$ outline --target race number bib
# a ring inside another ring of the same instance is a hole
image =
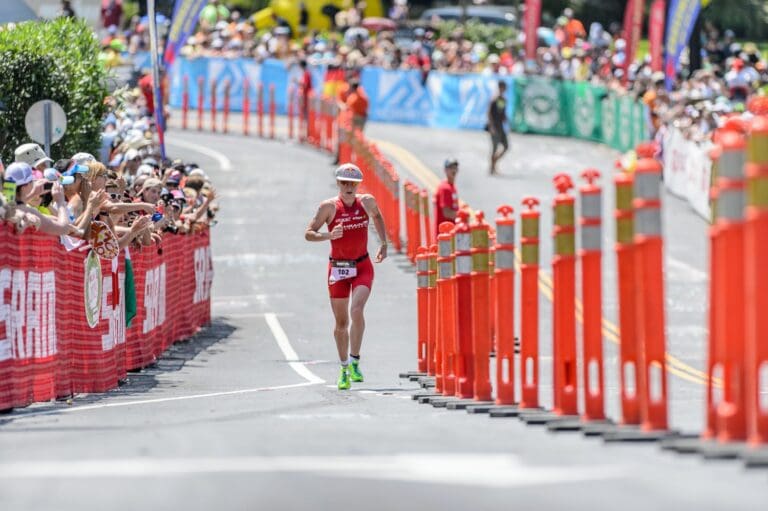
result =
[[[338,261],[331,261],[331,272],[329,278],[329,283],[332,284],[342,280],[356,277],[357,274],[356,261],[346,261],[340,260]]]

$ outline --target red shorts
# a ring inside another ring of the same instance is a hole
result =
[[[372,287],[374,276],[373,264],[368,256],[364,260],[356,264],[357,273],[355,277],[345,279],[337,281],[332,284],[329,282],[328,286],[329,292],[331,298],[349,298],[352,289],[358,286],[365,286],[370,290]],[[329,279],[331,272],[331,266],[329,262],[327,276]]]

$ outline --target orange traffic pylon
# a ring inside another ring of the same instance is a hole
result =
[[[494,315],[496,347],[496,373],[497,393],[495,403],[499,405],[511,405],[515,403],[514,340],[514,296],[515,220],[512,216],[513,208],[508,205],[502,205],[496,210],[501,216],[496,219],[495,271],[495,290],[496,294]]]
[[[417,250],[416,260],[417,268],[417,370],[422,373],[427,373],[427,355],[428,333],[428,296],[427,291],[429,284],[429,258],[426,247],[421,246]]]
[[[474,395],[474,368],[472,310],[472,294],[471,275],[472,267],[471,244],[471,236],[468,223],[469,216],[466,210],[460,210],[457,215],[457,220],[454,233],[456,276],[455,274],[457,325],[457,354],[455,358],[456,396],[463,399],[471,399]]]
[[[539,252],[539,236],[540,212],[535,209],[539,204],[539,200],[533,197],[525,197],[521,202],[527,209],[521,213],[521,310],[520,314],[521,324],[521,394],[520,409],[539,409],[539,350],[538,346],[539,328],[539,296],[538,292]]]
[[[640,323],[637,330],[640,352],[639,386],[643,387],[642,394],[646,402],[641,404],[641,428],[643,432],[662,432],[668,430],[667,378],[665,354],[665,323],[663,273],[663,243],[661,229],[661,204],[660,195],[662,166],[653,156],[656,147],[652,144],[645,144],[637,147],[638,159],[634,179],[634,197],[633,201],[636,254],[636,268],[637,318]]]
[[[588,183],[580,188],[580,236],[581,244],[579,254],[581,266],[581,279],[583,327],[582,332],[582,364],[584,387],[584,413],[582,417],[584,421],[605,421],[604,402],[603,351],[602,346],[602,288],[601,284],[602,270],[602,197],[601,188],[594,183],[601,175],[596,169],[587,169],[580,174]]]
[[[553,202],[554,224],[553,230],[554,246],[554,255],[552,263],[553,273],[553,369],[554,413],[559,416],[577,416],[578,410],[577,359],[575,329],[575,228],[574,197],[567,192],[574,187],[571,178],[566,174],[559,174],[553,179],[558,192]]]
[[[746,169],[748,196],[746,215],[746,252],[745,263],[746,301],[747,305],[746,358],[747,429],[748,443],[753,447],[768,445],[768,407],[765,392],[768,387],[768,345],[765,341],[768,334],[768,289],[765,285],[765,270],[768,266],[768,115],[753,118],[747,148],[747,164]],[[763,465],[768,465],[768,456],[763,456]]]
[[[439,320],[440,327],[439,349],[440,362],[439,366],[442,377],[442,394],[446,396],[453,396],[456,391],[455,361],[457,321],[456,323],[455,307],[456,299],[455,294],[453,232],[455,225],[451,222],[442,222],[439,227],[439,233],[437,237],[438,247],[438,271],[437,286],[440,305]]]
[[[708,370],[707,413],[707,427],[704,438],[715,438],[722,443],[746,439],[746,406],[745,339],[744,224],[745,196],[744,175],[746,139],[741,133],[734,131],[723,131],[717,134],[718,143],[715,218],[710,236],[711,242],[710,310],[711,324]],[[722,376],[722,400],[717,403],[714,398],[713,380],[718,373]]]
[[[634,180],[630,173],[620,173],[614,177],[615,191],[615,200],[616,238],[615,249],[617,261],[617,269],[619,312],[619,369],[621,413],[620,424],[627,426],[640,425],[640,407],[642,388],[638,382],[640,351],[637,334],[636,304],[634,279],[635,277],[634,214],[632,205]]]
[[[472,267],[471,280],[472,315],[472,339],[474,362],[474,401],[487,402],[491,401],[491,389],[489,364],[490,360],[491,338],[489,302],[489,226],[484,220],[484,215],[482,211],[478,211],[475,216],[477,221],[470,226]]]

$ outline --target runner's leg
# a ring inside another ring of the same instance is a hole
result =
[[[350,344],[350,353],[359,356],[365,327],[364,308],[370,294],[370,289],[363,285],[358,285],[352,289],[350,300],[350,309],[351,323],[349,336]]]
[[[348,310],[349,306],[349,298],[331,298],[331,305],[335,319],[334,335],[340,360],[343,364],[347,362],[349,351],[349,314]]]

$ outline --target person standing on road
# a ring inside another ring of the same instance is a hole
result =
[[[507,84],[503,81],[498,81],[498,92],[489,105],[487,124],[491,139],[492,148],[491,157],[490,174],[493,175],[497,173],[497,163],[507,151],[509,146],[506,131],[506,109],[507,103],[506,94]]]
[[[335,318],[334,336],[341,364],[338,382],[338,390],[350,389],[351,382],[363,382],[363,376],[359,367],[361,346],[365,327],[364,308],[372,288],[374,272],[367,249],[369,222],[371,218],[381,243],[374,259],[377,264],[387,258],[387,244],[384,220],[374,197],[369,194],[356,194],[357,188],[363,177],[361,170],[351,163],[345,163],[337,168],[335,173],[339,196],[322,201],[305,232],[305,240],[310,241],[331,241],[331,251],[328,269],[328,286],[332,310]],[[319,232],[323,225],[327,225],[328,232]]]
[[[440,223],[447,221],[455,222],[459,207],[457,190],[455,186],[455,179],[459,166],[458,161],[454,158],[447,158],[444,163],[444,170],[446,178],[437,187],[434,200],[435,222],[434,227],[437,234]]]

